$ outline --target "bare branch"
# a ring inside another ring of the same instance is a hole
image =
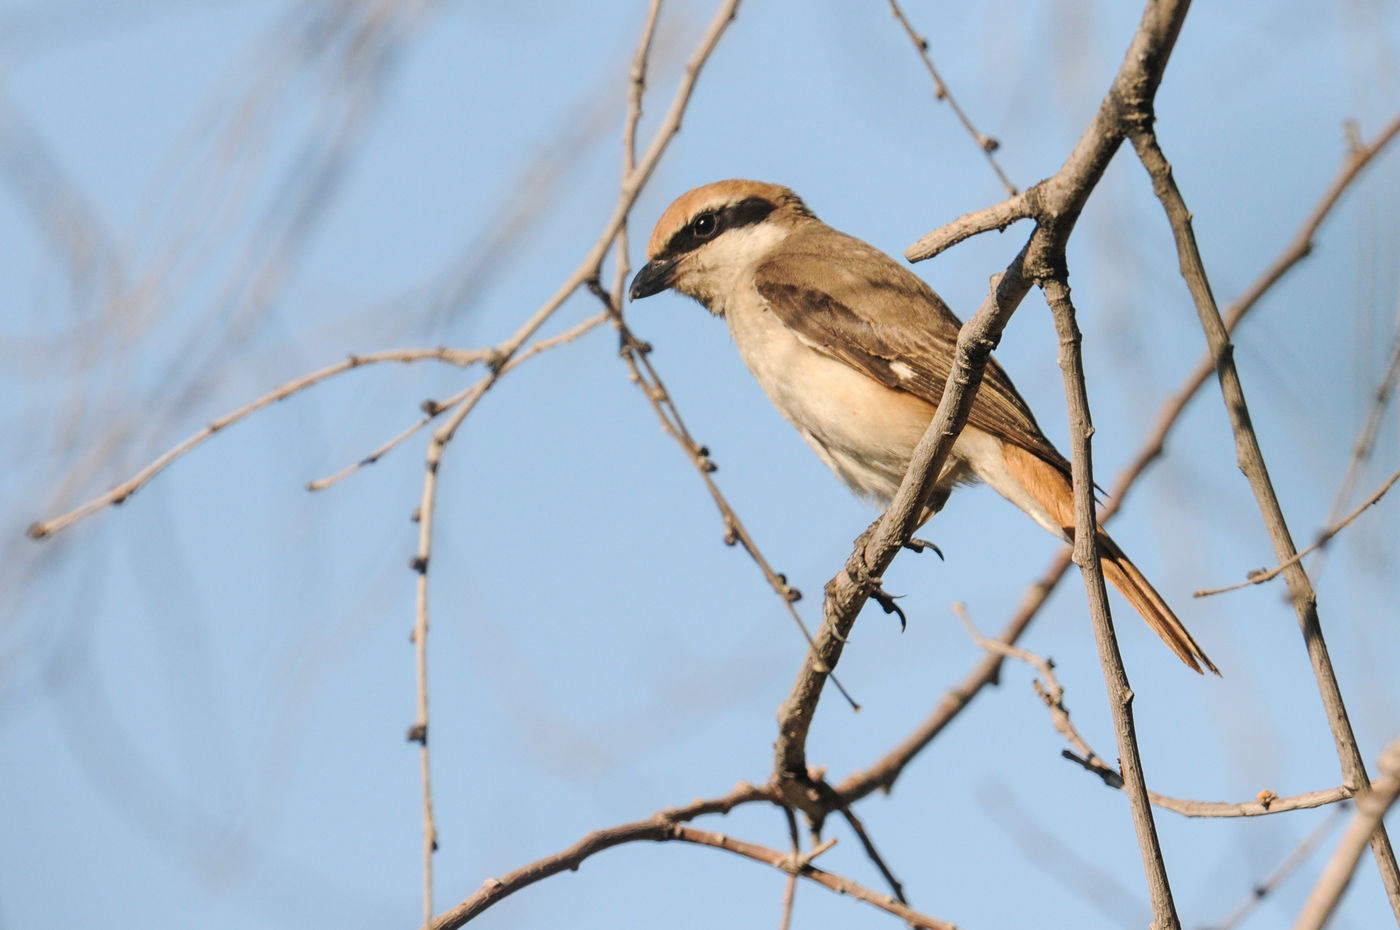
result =
[[[624,179],[612,216],[582,262],[557,290],[511,337],[495,347],[491,371],[468,392],[445,422],[432,434],[428,445],[421,502],[417,512],[419,535],[417,552],[410,565],[417,571],[415,622],[413,634],[417,674],[417,716],[409,731],[410,738],[419,741],[424,831],[425,922],[432,919],[432,854],[436,846],[436,829],[433,823],[429,771],[426,660],[428,572],[431,553],[438,470],[446,447],[481,398],[497,382],[519,350],[578,288],[597,281],[603,258],[623,228],[634,200],[677,131],[699,73],[735,14],[739,0],[724,0],[688,61],[670,108],[639,165]],[[647,44],[656,19],[649,15],[641,44]]]
[[[682,448],[700,476],[720,513],[725,530],[724,540],[727,545],[740,544],[753,560],[774,592],[778,595],[809,647],[814,640],[794,605],[801,597],[801,592],[787,583],[786,576],[773,569],[711,476],[717,469],[706,446],[699,444],[689,432],[674,402],[649,358],[650,346],[637,338],[623,318],[620,304],[596,280],[589,285],[612,317],[621,341],[620,356],[628,368],[629,379],[638,386],[651,405],[663,428]],[[855,711],[860,706],[837,679],[834,685]]]
[[[1024,192],[1014,194],[1007,199],[988,207],[966,214],[928,233],[906,248],[904,254],[909,261],[916,262],[931,258],[970,237],[993,230],[1002,231],[1017,221],[1035,216],[1039,186]]]
[[[1060,342],[1060,356],[1068,411],[1075,515],[1074,558],[1082,572],[1114,725],[1124,790],[1127,795],[1137,835],[1157,930],[1175,930],[1179,923],[1147,793],[1132,711],[1133,695],[1117,643],[1109,608],[1098,548],[1090,440],[1092,429],[1081,354],[1081,337],[1067,284],[1058,276],[1040,282],[1052,312]]]
[[[1092,748],[1073,725],[1067,708],[1063,702],[1063,690],[1053,670],[1053,663],[1028,650],[1013,646],[1001,640],[987,639],[976,630],[964,604],[953,604],[953,610],[978,645],[992,654],[1018,659],[1036,669],[1045,681],[1032,682],[1037,695],[1051,713],[1053,726],[1075,749],[1062,751],[1062,756],[1101,778],[1108,787],[1123,791],[1124,780],[1121,772],[1110,767]],[[1284,798],[1271,791],[1261,791],[1253,801],[1240,803],[1195,801],[1170,797],[1149,790],[1146,794],[1151,805],[1194,818],[1251,817],[1317,807],[1348,800],[1353,794],[1343,786]]]
[[[641,840],[658,841],[672,838],[668,835],[677,825],[707,814],[726,814],[738,806],[759,802],[782,803],[771,786],[756,786],[742,782],[729,794],[717,799],[699,800],[682,807],[665,809],[646,819],[591,832],[569,848],[514,870],[498,878],[487,879],[479,890],[426,925],[433,930],[452,930],[463,925],[508,896],[541,880],[566,871],[577,871],[583,862],[595,854],[616,846]]]
[[[782,911],[780,923],[780,930],[790,930],[794,905],[798,874],[794,871],[789,873],[785,886],[782,901]],[[792,853],[795,858],[800,852],[800,839],[799,830],[795,814],[789,806],[782,807],[788,829]]]
[[[666,838],[720,848],[798,875],[838,893],[844,894],[901,918],[910,926],[924,930],[956,930],[953,924],[925,915],[885,895],[879,894],[841,876],[810,866],[810,859],[834,844],[832,839],[817,847],[794,863],[789,856],[765,847],[685,826],[674,826],[674,835]]]
[[[905,905],[840,876],[812,867],[811,861],[836,843],[833,839],[820,844],[807,854],[793,855],[716,833],[685,826],[685,822],[706,814],[726,813],[739,805],[761,801],[782,804],[777,791],[770,786],[742,785],[725,797],[658,812],[651,818],[593,832],[567,849],[516,870],[500,878],[487,880],[476,893],[424,925],[432,930],[450,930],[460,927],[505,897],[551,875],[577,870],[585,860],[600,851],[634,841],[679,841],[718,848],[758,861],[850,896],[901,918],[911,926],[931,930],[954,930],[953,924],[916,912]]]

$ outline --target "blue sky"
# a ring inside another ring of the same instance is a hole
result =
[[[645,4],[396,4],[394,27],[357,46],[330,16],[338,4],[73,2],[0,3],[0,420],[7,431],[0,536],[0,926],[415,927],[421,910],[417,754],[402,738],[414,714],[412,557],[423,471],[422,436],[331,489],[308,495],[304,483],[354,462],[416,419],[419,401],[456,392],[479,374],[425,363],[357,370],[260,413],[185,457],[130,500],[36,546],[23,527],[105,489],[217,415],[352,351],[500,342],[555,290],[593,243],[616,197],[626,69]],[[521,366],[488,394],[444,455],[431,580],[431,685],[439,911],[497,876],[603,827],[768,777],[775,718],[804,650],[781,606],[742,551],[725,547],[713,503],[616,358],[616,335],[601,329]],[[885,4],[745,2],[700,80],[682,129],[633,212],[633,253],[674,195],[723,176],[757,177],[794,186],[823,219],[895,254],[927,230],[1003,196],[982,155],[932,93],[926,73]],[[1290,608],[1276,586],[1194,601],[1190,597],[1273,561],[1214,386],[1206,387],[1112,530],[1164,593],[1226,674],[1220,681],[1191,676],[1115,598],[1150,787],[1175,796],[1228,801],[1333,787],[1340,775]],[[1359,3],[1201,4],[1190,14],[1159,97],[1159,132],[1188,201],[1218,297],[1238,295],[1280,251],[1340,165],[1349,118],[1370,138],[1400,100],[1400,8]],[[1013,666],[861,816],[917,908],[965,927],[1145,925],[1141,870],[1124,800],[1067,761],[1024,667]],[[1395,336],[1400,162],[1393,151],[1375,164],[1326,225],[1313,255],[1261,304],[1235,341],[1251,410],[1295,537],[1305,543],[1325,522]],[[838,779],[894,745],[979,656],[947,607],[963,600],[985,633],[1000,628],[1057,543],[986,489],[970,489],[923,531],[948,558],[902,556],[885,578],[911,619],[906,632],[876,610],[861,618],[839,674],[865,708],[857,715],[827,695],[808,753]],[[721,467],[715,477],[769,560],[802,590],[805,618],[873,513],[831,477],[750,381],[718,320],[668,294],[628,308],[686,422]],[[1159,406],[1204,350],[1165,223],[1140,167],[1121,152],[1090,203],[1069,253],[1084,334],[1100,484],[1134,456]],[[1096,106],[1137,23],[1134,3],[908,4],[952,90],[1023,187],[1055,171]],[[614,850],[513,897],[478,920],[482,927],[777,926],[782,875],[712,850],[647,844]],[[1314,562],[1324,623],[1367,762],[1400,730],[1395,503],[1388,497]],[[1241,822],[1157,818],[1185,925],[1218,922],[1328,814],[1313,810]],[[1067,577],[1023,644],[1055,659],[1075,722],[1102,756],[1115,754],[1081,584]],[[999,355],[1052,439],[1067,445],[1052,323],[1033,293],[1007,328]],[[970,241],[916,269],[964,316],[1025,238],[1019,227]],[[648,138],[713,7],[680,1],[663,8],[641,135]],[[796,927],[896,926],[863,906],[808,885],[797,892]],[[1390,913],[1366,858],[1335,926],[1382,926]],[[755,807],[697,825],[781,848],[787,831],[777,811]],[[1290,922],[1326,853],[1319,852],[1245,926]],[[854,838],[840,826],[821,866],[881,888]],[[1393,405],[1352,504],[1397,467]],[[542,332],[557,333],[597,311],[587,293],[569,300]]]

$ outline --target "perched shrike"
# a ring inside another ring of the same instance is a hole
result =
[[[728,179],[697,188],[679,197],[661,216],[649,241],[646,263],[631,282],[630,297],[635,300],[670,288],[693,298],[725,320],[745,364],[783,416],[800,432],[824,463],[856,493],[887,506],[902,481],[914,449],[932,419],[949,372],[961,322],[920,278],[884,253],[821,222],[792,190],[770,183]],[[1075,523],[1069,463],[1040,431],[1030,410],[996,360],[989,360],[972,410],[939,477],[921,523],[939,509],[955,485],[980,479],[1056,536],[1070,540]],[[1101,527],[1097,537],[1103,572],[1161,638],[1191,669],[1219,672],[1160,595]]]

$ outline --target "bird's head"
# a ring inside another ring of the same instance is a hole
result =
[[[734,293],[739,277],[765,259],[800,224],[815,218],[794,191],[778,185],[758,181],[730,179],[705,185],[683,194],[666,209],[655,226],[647,251],[648,262],[634,276],[629,292],[633,301],[670,288],[697,299],[714,313],[723,313],[725,296]]]

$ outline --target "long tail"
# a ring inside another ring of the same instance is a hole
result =
[[[1150,627],[1185,664],[1200,674],[1202,664],[1218,676],[1220,672],[1165,601],[1111,538],[1100,528],[1096,535],[1104,577],[1129,601]]]
[[[1127,599],[1148,625],[1185,664],[1199,674],[1203,666],[1219,676],[1219,671],[1162,597],[1101,526],[1096,535],[1104,577]],[[1018,500],[1001,488],[997,489],[1049,529],[1051,522],[1061,528],[1066,539],[1073,538],[1074,527],[1073,500],[1070,480],[1061,467],[1011,443],[1005,443],[1002,449],[1008,471],[1022,490],[1044,509],[1036,514],[1024,499]]]

